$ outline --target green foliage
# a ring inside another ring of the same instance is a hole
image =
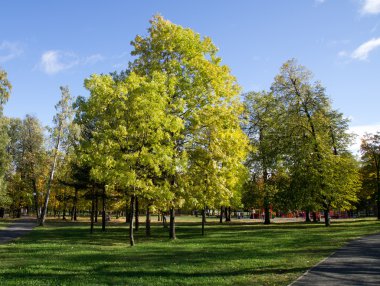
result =
[[[146,196],[153,196],[148,192],[154,187],[152,182],[154,178],[160,177],[163,172],[173,173],[173,167],[172,158],[173,144],[169,135],[184,127],[181,122],[166,112],[168,101],[168,96],[165,83],[166,79],[164,75],[157,73],[152,81],[133,73],[123,81],[116,82],[108,75],[102,76],[94,75],[84,83],[92,94],[88,101],[82,103],[80,107],[83,119],[94,123],[90,141],[83,142],[82,151],[82,160],[91,166],[91,175],[96,181],[116,186],[125,190],[133,188],[137,192],[141,191]]]
[[[361,195],[363,200],[363,194],[365,200],[371,199],[376,199],[377,203],[377,210],[379,220],[380,218],[380,131],[375,134],[367,134],[363,137],[361,145],[362,161],[361,173],[363,177],[363,181],[362,190],[363,191]],[[368,204],[365,208],[368,209]]]
[[[10,142],[8,146],[8,151],[11,157],[11,170],[8,175],[8,179],[10,183],[8,192],[12,195],[13,204],[19,207],[26,207],[31,205],[31,198],[34,194],[36,201],[40,197],[40,193],[42,193],[46,179],[46,173],[47,155],[45,149],[45,143],[42,126],[38,119],[34,116],[26,115],[23,120],[11,118],[9,122],[9,128],[8,133],[10,138]]]
[[[0,112],[0,178],[4,177],[7,171],[8,171],[10,159],[9,154],[7,151],[7,148],[9,144],[8,128],[9,120],[6,118],[2,116],[1,111]]]
[[[12,87],[12,86],[7,77],[7,73],[3,70],[0,67],[0,108],[2,108],[2,105],[7,102],[8,98],[9,99]]]
[[[151,26],[146,37],[137,36],[131,44],[135,47],[131,54],[138,57],[130,66],[130,70],[140,75],[152,78],[156,72],[163,72],[167,76],[166,85],[170,96],[166,114],[171,114],[184,125],[179,133],[171,133],[171,139],[174,143],[174,149],[173,158],[177,165],[173,175],[167,174],[164,179],[172,187],[173,196],[177,201],[172,200],[171,204],[178,205],[184,196],[191,200],[197,206],[213,205],[227,201],[233,197],[242,168],[241,164],[246,152],[246,139],[239,126],[238,119],[242,111],[239,101],[238,94],[240,89],[234,77],[230,75],[229,68],[221,64],[221,60],[217,55],[217,49],[209,37],[204,38],[190,29],[176,25],[160,16],[155,16],[151,21]],[[187,194],[183,193],[183,188],[188,188]]]
[[[375,133],[377,134],[366,134],[362,139],[361,148],[363,167],[368,169],[369,177],[376,178],[377,173],[380,172],[380,132]]]
[[[191,140],[188,145],[189,162],[188,171],[190,193],[187,195],[193,199],[194,206],[202,208],[206,206],[213,208],[223,205],[231,205],[230,200],[237,195],[238,187],[244,173],[244,168],[242,164],[246,156],[247,146],[247,141],[246,137],[239,126],[239,120],[236,114],[238,106],[229,105],[206,107],[199,117],[201,126],[195,129]]]
[[[6,150],[9,143],[8,128],[8,121],[3,115],[3,104],[5,104],[9,98],[11,92],[12,86],[8,80],[6,72],[0,68],[0,207],[3,207],[9,205],[10,199],[7,194],[6,191],[7,184],[5,176],[9,168],[10,157]]]
[[[271,92],[252,93],[246,94],[245,101],[248,119],[245,128],[255,151],[250,154],[247,164],[258,185],[258,191],[262,187],[264,194],[264,202],[269,200],[276,204],[278,208],[285,210],[304,209],[308,210],[336,208],[343,209],[352,208],[357,200],[357,193],[359,189],[359,177],[357,163],[347,150],[352,138],[348,133],[348,123],[342,114],[333,109],[322,85],[318,82],[312,82],[312,73],[292,59],[283,64],[271,87]],[[267,186],[272,186],[270,193]]]
[[[265,207],[267,210],[273,202],[273,198],[277,190],[275,179],[280,168],[279,161],[279,157],[281,154],[281,145],[280,122],[279,117],[281,113],[281,103],[271,93],[261,92],[251,92],[244,95],[246,122],[245,120],[244,128],[250,140],[251,149],[246,164],[250,172],[250,179],[247,183],[250,188],[256,192],[250,194],[256,198],[252,198],[257,202],[256,207]]]
[[[350,142],[347,132],[348,128],[347,122],[340,113],[332,109],[324,88],[319,82],[312,82],[311,73],[304,67],[297,64],[293,59],[283,65],[280,72],[272,86],[273,93],[286,107],[286,112],[282,118],[285,128],[285,141],[288,148],[286,152],[291,159],[289,168],[294,175],[303,182],[304,189],[308,194],[306,198],[312,198],[311,202],[307,200],[302,204],[307,208],[320,206],[324,208],[337,207],[345,208],[351,206],[356,200],[356,194],[358,190],[358,172],[352,157],[347,155],[347,147]]]
[[[201,39],[199,35],[188,29],[175,25],[157,15],[152,21],[146,37],[137,36],[133,42],[135,59],[128,70],[120,74],[102,75],[93,75],[84,82],[91,95],[89,99],[80,98],[77,102],[78,111],[76,120],[81,126],[82,131],[79,150],[81,164],[91,167],[90,176],[96,181],[144,198],[162,209],[183,205],[185,198],[190,206],[229,204],[241,183],[241,177],[244,172],[243,162],[246,152],[247,140],[239,125],[239,117],[242,111],[242,107],[239,101],[239,87],[226,66],[220,65],[220,59],[216,57],[217,50],[209,38]]]

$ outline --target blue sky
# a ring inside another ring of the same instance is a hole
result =
[[[137,34],[145,35],[151,17],[158,12],[176,24],[191,28],[203,36],[209,36],[220,50],[219,54],[237,78],[244,91],[268,89],[283,62],[291,58],[297,58],[299,63],[308,67],[326,88],[334,107],[351,119],[352,130],[359,134],[365,131],[373,132],[380,129],[380,120],[378,111],[380,104],[380,0],[349,0],[345,1],[327,0],[235,0],[202,0],[180,1],[171,0],[111,1],[82,0],[50,1],[3,0],[1,4],[0,66],[8,72],[8,77],[13,85],[13,93],[4,111],[7,116],[24,117],[26,113],[36,115],[44,125],[49,125],[55,112],[54,107],[60,96],[59,86],[68,85],[73,95],[89,95],[83,87],[83,79],[94,73],[106,73],[125,68],[130,60],[130,42]]]

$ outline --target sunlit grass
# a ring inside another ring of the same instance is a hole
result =
[[[6,228],[6,227],[8,224],[8,222],[4,221],[0,221],[0,230]]]
[[[221,285],[287,285],[312,266],[349,240],[368,234],[380,231],[380,223],[375,220],[358,220],[349,222],[336,222],[327,229],[321,224],[306,224],[302,223],[280,224],[265,226],[260,224],[236,223],[220,225],[214,222],[207,225],[205,238],[201,236],[199,224],[188,222],[178,222],[177,227],[177,240],[171,242],[168,238],[168,229],[164,229],[160,224],[153,225],[151,238],[144,238],[145,229],[141,227],[136,236],[137,246],[130,248],[128,242],[128,230],[125,223],[111,223],[103,234],[98,225],[94,234],[89,234],[89,223],[51,222],[45,227],[36,229],[25,237],[12,243],[0,246],[0,285]]]
[[[0,221],[0,230],[3,229],[4,229],[15,220],[8,218],[1,218]]]

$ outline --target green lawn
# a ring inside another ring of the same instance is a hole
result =
[[[375,220],[359,220],[348,222],[335,222],[327,229],[321,224],[305,224],[301,223],[264,225],[256,224],[240,224],[236,223],[220,225],[216,223],[207,225],[205,238],[200,235],[200,225],[183,221],[177,225],[177,241],[167,240],[167,229],[163,229],[161,225],[154,225],[152,231],[153,237],[149,239],[144,238],[144,228],[140,229],[136,239],[137,245],[132,248],[128,245],[126,225],[121,223],[110,224],[106,233],[102,233],[98,225],[95,233],[90,235],[88,223],[77,223],[51,222],[45,227],[36,229],[25,237],[9,244],[0,245],[0,285],[186,285],[287,285],[309,268],[351,239],[364,235],[380,231],[380,223]]]
[[[10,222],[7,220],[0,220],[0,230],[6,228],[9,224]]]

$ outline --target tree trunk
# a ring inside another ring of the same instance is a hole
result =
[[[125,221],[128,225],[130,218],[130,208],[129,210],[130,201],[128,200],[129,198],[127,195],[126,200],[126,207],[125,211],[126,219]]]
[[[270,224],[270,209],[268,204],[265,204],[264,211],[264,224],[266,225]]]
[[[312,213],[313,222],[316,223],[317,221],[317,214],[314,210]]]
[[[99,211],[98,206],[98,192],[96,189],[95,198],[95,213],[94,220],[96,224],[98,221],[98,215]]]
[[[62,220],[66,220],[66,196],[64,192],[63,197],[63,211]]]
[[[102,189],[102,231],[105,231],[106,229],[106,201],[105,186],[103,186]]]
[[[228,221],[231,221],[231,206],[229,206],[228,209]]]
[[[205,225],[206,219],[205,212],[205,208],[203,208],[202,211],[202,237],[204,234]]]
[[[62,133],[62,129],[63,127],[61,122],[58,127],[58,135],[57,140],[54,151],[53,163],[52,164],[48,181],[46,195],[44,205],[41,212],[40,220],[39,225],[42,226],[44,225],[46,218],[47,210],[50,197],[52,181],[53,181],[55,172],[60,144]]]
[[[225,221],[228,222],[229,220],[228,213],[228,209],[226,205],[224,208]]]
[[[135,207],[135,195],[132,195],[130,199],[130,209],[129,226],[129,235],[130,245],[133,246],[135,245],[133,231],[133,226]]]
[[[37,187],[35,179],[34,178],[32,182],[33,186],[33,191],[34,201],[34,205],[36,213],[37,220],[40,219],[39,209],[38,200],[38,194]]]
[[[161,213],[162,221],[164,229],[165,228],[167,228],[167,222],[166,213],[162,212]]]
[[[265,192],[264,203],[264,224],[266,225],[270,224],[270,206],[267,182],[268,180],[268,172],[266,167],[264,167],[263,176],[264,188]],[[264,164],[263,164],[264,166],[266,165]]]
[[[170,210],[170,224],[169,235],[170,239],[176,239],[175,228],[175,212],[174,207],[171,207]]]
[[[146,236],[149,237],[150,237],[151,233],[151,227],[150,210],[150,206],[148,203],[146,211]]]
[[[221,206],[220,209],[220,223],[223,223],[223,214],[224,214],[223,210],[223,206]]]
[[[139,205],[138,196],[136,196],[135,199],[135,231],[138,231],[139,229]]]
[[[311,222],[310,217],[310,212],[311,211],[307,210],[305,212],[305,221],[306,223],[310,223]]]
[[[78,188],[75,188],[75,193],[73,205],[73,220],[76,221],[77,221],[77,210],[78,194]]]
[[[326,207],[324,210],[325,224],[326,228],[328,226],[330,226],[330,221],[329,208]]]
[[[94,226],[94,222],[95,208],[95,191],[93,186],[92,190],[91,211],[91,223],[90,232],[93,233]]]

